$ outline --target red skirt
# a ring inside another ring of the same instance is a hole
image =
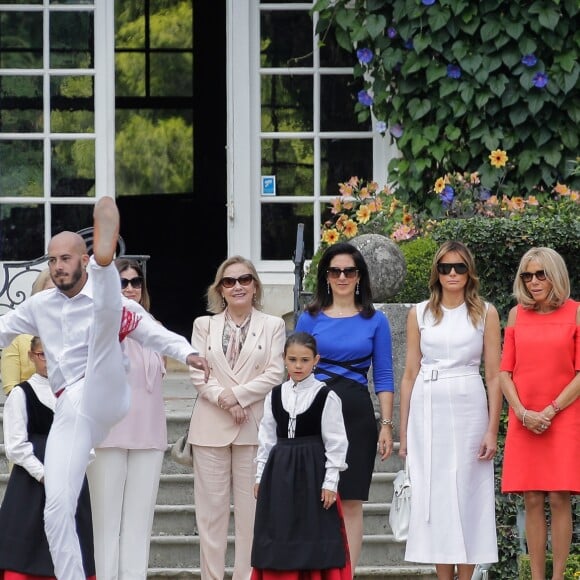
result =
[[[284,570],[252,569],[251,580],[352,580],[352,574],[349,549],[348,544],[341,501],[338,494],[336,504],[340,519],[341,533],[343,539],[346,558],[346,565],[342,568],[334,568],[322,570],[300,570],[294,571]]]

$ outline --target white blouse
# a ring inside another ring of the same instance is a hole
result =
[[[25,392],[20,386],[15,386],[7,398],[4,406],[3,423],[5,450],[6,455],[9,461],[24,468],[34,478],[39,481],[44,477],[44,464],[33,454],[33,447],[28,438],[28,432],[27,425],[28,419]],[[56,404],[56,399],[51,389],[47,378],[35,373],[27,381],[31,386],[41,403],[53,411]]]
[[[322,488],[336,492],[339,479],[339,472],[347,469],[346,458],[348,443],[342,412],[342,406],[340,398],[331,390],[326,400],[321,419],[321,434],[325,449],[326,461],[326,473]],[[288,437],[293,439],[296,425],[296,417],[307,410],[311,406],[318,391],[326,384],[316,379],[313,373],[301,382],[295,383],[291,380],[282,384],[282,406],[290,415],[288,427]],[[276,428],[277,424],[272,413],[271,392],[267,396],[264,403],[264,414],[259,427],[258,440],[256,483],[260,483],[263,471],[271,450],[277,442]]]

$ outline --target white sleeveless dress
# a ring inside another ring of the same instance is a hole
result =
[[[460,563],[492,563],[498,561],[495,519],[494,462],[478,460],[479,448],[488,425],[488,412],[486,392],[479,371],[483,347],[483,322],[477,329],[472,325],[465,304],[453,309],[445,309],[442,321],[436,326],[430,314],[424,317],[426,302],[421,302],[416,308],[420,334],[420,345],[423,356],[422,366],[412,391],[408,427],[408,464],[412,486],[411,515],[405,560],[412,562],[445,564]]]

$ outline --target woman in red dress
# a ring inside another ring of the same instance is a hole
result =
[[[518,305],[511,310],[506,327],[500,377],[503,392],[510,406],[502,475],[502,493],[523,493],[526,518],[526,539],[531,562],[532,580],[544,580],[548,523],[545,514],[545,500],[548,499],[551,517],[551,541],[553,556],[553,580],[563,580],[572,538],[571,494],[580,494],[580,471],[578,464],[580,453],[580,304],[570,299],[570,282],[565,262],[559,254],[550,248],[537,247],[526,252],[520,262],[513,288]]]

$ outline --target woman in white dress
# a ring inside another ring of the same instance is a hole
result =
[[[401,384],[400,405],[401,413],[400,456],[407,459],[412,487],[411,514],[405,557],[406,561],[435,564],[438,580],[453,580],[456,566],[459,580],[470,580],[475,564],[497,562],[497,550],[493,458],[495,454],[502,398],[499,382],[501,339],[499,317],[496,308],[479,297],[479,283],[472,254],[461,242],[449,241],[440,247],[434,258],[429,282],[430,298],[412,308],[408,314],[406,366]],[[482,358],[485,363],[486,392],[480,372]]]

